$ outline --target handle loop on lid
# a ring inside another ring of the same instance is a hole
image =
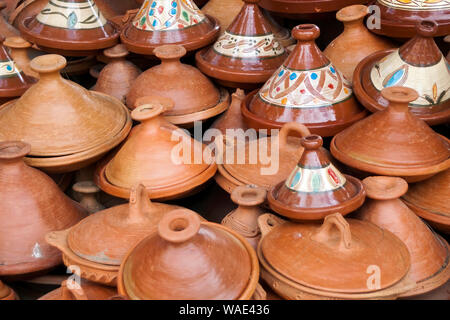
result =
[[[339,250],[347,250],[351,248],[352,237],[349,223],[348,223],[340,213],[337,213],[326,216],[322,225],[319,229],[315,234],[311,236],[311,239],[318,242],[325,243],[329,242],[333,237],[332,231],[335,226],[338,230],[340,235],[339,246]]]
[[[144,184],[140,183],[133,186],[130,191],[129,206],[129,214],[128,219],[129,217],[130,222],[137,223],[144,220],[149,214],[151,210],[151,202],[148,193]]]
[[[261,204],[265,201],[267,193],[266,189],[260,187],[247,185],[241,185],[243,186],[238,186],[234,188],[231,194],[231,198],[233,202],[239,205],[246,206],[257,206]]]
[[[174,243],[179,243],[187,241],[193,237],[197,234],[200,228],[201,223],[199,217],[192,212],[185,209],[177,209],[166,214],[160,221],[158,225],[158,232],[161,238],[167,241]]]
[[[287,145],[288,141],[288,138],[291,134],[296,133],[301,137],[305,137],[311,135],[310,131],[309,130],[305,125],[295,122],[289,122],[285,124],[284,124],[280,130],[279,135],[279,139],[280,147]]]

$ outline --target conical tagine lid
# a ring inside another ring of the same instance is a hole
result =
[[[438,287],[447,282],[450,277],[450,248],[444,239],[434,234],[432,230],[399,199],[408,189],[408,185],[406,181],[400,178],[392,177],[373,176],[362,180],[366,190],[368,199],[358,211],[356,218],[371,222],[391,232],[404,242],[408,248],[411,255],[411,264],[410,275],[412,279],[418,283],[418,287],[405,295],[415,295],[430,291]]]
[[[336,69],[317,47],[315,41],[319,36],[320,32],[317,26],[305,23],[294,28],[292,32],[293,36],[298,42],[294,50],[282,65],[256,94],[251,94],[243,107],[243,115],[250,127],[279,128],[283,123],[292,121],[299,122],[305,125],[314,133],[324,136],[332,135],[365,116],[365,112],[359,106],[353,96],[350,82],[345,79],[340,71]]]
[[[260,0],[244,0],[245,4],[239,13],[227,29],[214,44],[211,48],[200,51],[196,56],[197,66],[206,74],[214,78],[230,82],[243,83],[261,83],[267,80],[283,62],[287,58],[287,54],[284,48],[275,37],[270,25],[259,8],[257,4]]]
[[[288,178],[271,189],[268,194],[268,198],[269,204],[274,211],[289,218],[299,220],[319,220],[332,213],[338,211],[344,215],[355,210],[363,204],[365,197],[365,192],[361,181],[353,177],[341,174],[331,162],[328,155],[322,147],[323,142],[321,137],[316,135],[311,135],[301,139],[301,143],[305,149],[297,165]]]
[[[383,88],[394,86],[403,86],[415,89],[419,95],[415,100],[409,103],[411,111],[417,116],[431,125],[435,124],[444,123],[450,120],[450,65],[437,46],[433,38],[436,34],[437,26],[433,21],[422,21],[417,26],[417,35],[397,50],[378,52],[364,59],[358,67],[355,73],[355,93],[365,107],[374,112],[384,109],[388,104],[387,100],[382,97],[381,92]]]
[[[409,88],[396,86],[383,89],[381,93],[389,102],[389,107],[374,114],[343,131],[334,137],[331,144],[331,152],[338,160],[351,167],[366,172],[382,175],[412,177],[419,178],[424,175],[433,174],[447,169],[450,165],[450,149],[449,142],[437,134],[425,123],[409,111],[408,103],[417,99],[418,95],[415,90]]]
[[[121,267],[118,284],[120,294],[125,294],[132,299],[152,300],[167,299],[174,299],[227,300],[238,299],[244,295],[249,286],[253,286],[258,277],[259,272],[255,271],[256,254],[246,241],[227,228],[217,224],[208,222],[201,222],[196,215],[182,210],[177,210],[167,214],[160,222],[157,229],[130,251]]]
[[[216,19],[203,14],[192,0],[145,0],[134,18],[128,23],[122,31],[121,36],[122,41],[130,51],[141,54],[152,55],[154,49],[158,46],[166,44],[177,44],[182,45],[189,51],[203,47],[214,41],[218,35],[220,27]]]
[[[24,37],[49,52],[54,52],[69,55],[88,55],[87,53],[113,46],[117,42],[119,35],[118,31],[114,25],[106,20],[99,8],[96,5],[94,0],[49,0],[45,7],[35,16],[26,18],[19,22],[19,27]]]

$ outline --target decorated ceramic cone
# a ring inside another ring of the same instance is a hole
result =
[[[111,48],[104,50],[104,55],[111,61],[103,68],[98,77],[97,82],[93,89],[95,91],[102,92],[115,97],[123,102],[125,102],[128,93],[135,79],[141,74],[141,70],[131,62],[126,60],[125,58],[129,53],[123,44],[119,44]]]
[[[0,301],[3,300],[17,300],[17,297],[15,293],[12,289],[7,286],[0,280]]]
[[[283,46],[275,38],[271,26],[259,8],[257,4],[260,0],[244,0],[245,4],[239,13],[228,28],[218,39],[212,47],[203,49],[196,54],[196,59],[197,65],[202,72],[215,79],[220,83],[230,87],[253,88],[258,87],[258,83],[263,83],[274,73],[287,57],[287,54]]]
[[[61,283],[61,287],[54,290],[39,298],[38,300],[107,300],[112,297],[117,295],[117,290],[110,287],[102,286],[86,280],[81,279],[81,284],[76,283],[72,283],[73,281],[66,280]]]
[[[450,277],[450,248],[447,242],[441,237],[436,234],[400,200],[400,197],[405,194],[408,188],[406,181],[400,178],[393,177],[373,176],[363,180],[368,199],[358,211],[356,218],[371,222],[393,233],[405,243],[408,248],[411,255],[411,264],[410,275],[413,280],[417,282],[417,287],[401,296],[410,296],[422,294],[435,289],[446,283]]]
[[[271,27],[274,34],[275,38],[282,46],[286,48],[290,46],[291,45],[295,44],[295,40],[291,35],[291,33],[289,29],[285,28],[278,23],[272,16],[268,10],[262,9],[262,11],[267,20]]]
[[[220,28],[218,21],[214,18],[204,15],[198,8],[192,0],[145,0],[134,18],[123,28],[121,35],[121,40],[127,47],[129,51],[140,54],[149,55],[153,55],[153,50],[160,45],[171,44],[176,44],[184,46],[187,51],[192,51],[206,46],[214,41],[219,34]]]
[[[72,186],[73,190],[81,195],[81,199],[79,201],[80,205],[87,210],[90,214],[106,209],[98,200],[96,196],[101,190],[91,181],[79,181]]]
[[[236,91],[232,94],[231,98],[231,102],[229,107],[226,112],[225,112],[216,120],[214,122],[210,127],[220,130],[222,134],[226,134],[226,129],[241,129],[246,130],[246,126],[242,118],[241,111],[241,104],[245,97],[245,92],[241,89],[236,89]]]
[[[416,182],[427,178],[450,167],[450,145],[447,139],[437,134],[423,121],[410,112],[408,104],[418,98],[417,92],[411,88],[393,86],[383,89],[381,93],[385,99],[389,101],[389,106],[385,110],[379,111],[357,123],[336,135],[331,142],[331,152],[335,158],[346,165],[363,173],[381,175],[403,177],[409,182]]]
[[[339,10],[336,15],[337,20],[341,21],[344,25],[344,32],[330,43],[324,51],[324,53],[331,61],[343,74],[349,81],[353,81],[353,72],[359,62],[366,57],[375,52],[388,49],[394,48],[394,45],[387,40],[379,37],[371,33],[364,25],[364,17],[368,15],[368,8],[364,5],[352,5]]]
[[[30,77],[39,78],[39,73],[31,69],[30,64],[30,59],[28,55],[28,50],[33,45],[21,37],[17,36],[15,37],[9,37],[4,40],[3,45],[10,49],[10,54],[13,59],[19,67],[26,75]]]
[[[365,197],[365,193],[364,188],[360,180],[351,176],[341,174],[331,162],[328,155],[322,146],[323,142],[321,137],[317,135],[312,135],[302,138],[301,143],[305,149],[298,163],[287,180],[282,182],[271,188],[268,194],[268,199],[270,207],[279,214],[294,220],[319,220],[334,212],[339,212],[343,215],[347,214],[357,209],[363,204]]]
[[[219,23],[220,27],[221,33],[224,33],[233,21],[240,11],[244,4],[244,0],[209,0],[201,9],[204,14],[211,16],[217,19]]]
[[[449,122],[450,118],[450,73],[448,67],[448,63],[432,38],[436,35],[437,25],[432,21],[422,21],[417,26],[416,36],[397,50],[380,51],[365,58],[356,68],[353,81],[355,94],[364,106],[372,112],[382,110],[387,107],[388,102],[381,94],[381,89],[393,86],[403,86],[415,89],[419,94],[417,98],[409,104],[411,111],[421,119],[432,125]]]
[[[316,45],[315,41],[319,36],[320,32],[317,26],[310,24],[304,24],[294,28],[292,34],[298,42],[294,50],[282,65],[263,86],[259,91],[254,91],[247,96],[242,106],[242,114],[249,127],[257,129],[279,129],[284,123],[294,121],[304,124],[314,133],[323,136],[331,136],[364,117],[366,113],[358,104],[353,95],[350,82],[345,79],[342,74],[323,54]]]

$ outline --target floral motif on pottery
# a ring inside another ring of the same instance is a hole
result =
[[[331,63],[323,67],[316,69],[302,71],[300,70],[292,70],[282,65],[277,71],[265,84],[259,92],[259,97],[266,102],[278,106],[294,108],[314,108],[327,106],[341,102],[351,97],[352,93],[351,85],[335,67]]]
[[[370,75],[371,80],[375,88],[380,91],[384,88],[394,86],[403,86],[415,89],[419,94],[419,98],[409,104],[415,107],[426,107],[444,102],[450,98],[450,66],[447,60],[442,56],[440,61],[436,64],[425,66],[417,66],[406,63],[400,56],[398,50],[384,58],[373,66]]]
[[[425,11],[429,10],[450,9],[450,0],[378,0],[378,2],[388,7],[405,10]]]
[[[42,24],[54,27],[66,29],[93,29],[103,27],[107,22],[96,5],[93,0],[89,0],[82,2],[69,2],[61,0],[50,0],[41,12],[37,16],[37,20]]]
[[[244,35],[237,35],[227,32],[225,32],[216,42],[213,47],[215,52],[222,55],[235,58],[268,58],[280,56],[284,53],[284,47],[277,41],[272,33],[261,35],[246,36]]]
[[[343,187],[346,182],[346,178],[330,163],[324,167],[318,168],[312,168],[302,167],[298,165],[291,174],[285,183],[286,187],[294,191],[298,192],[311,193],[332,191]]]
[[[133,20],[133,24],[135,28],[146,31],[154,31],[177,30],[186,28],[203,22],[206,18],[205,16],[191,0],[146,0]]]
[[[17,65],[12,60],[8,60],[6,61],[0,61],[0,80],[1,78],[18,77],[22,77],[20,73],[21,73],[21,71]]]

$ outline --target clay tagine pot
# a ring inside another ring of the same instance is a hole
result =
[[[450,33],[450,3],[445,0],[418,1],[420,2],[398,0],[377,0],[375,4],[380,9],[379,18],[380,26],[371,30],[372,32],[394,38],[410,38],[414,36],[415,32],[415,27],[417,23],[423,20],[431,20],[436,22],[437,26],[436,37],[444,36]]]
[[[387,40],[373,34],[368,30],[364,24],[364,17],[368,15],[368,7],[364,5],[352,5],[339,10],[336,15],[337,20],[344,24],[344,32],[330,43],[324,51],[324,53],[331,61],[343,74],[347,80],[353,81],[353,72],[360,61],[371,54],[378,51],[394,48],[394,45]]]
[[[336,159],[348,166],[364,173],[380,175],[403,177],[409,182],[421,181],[433,175],[450,167],[450,144],[449,140],[437,134],[424,122],[409,111],[408,104],[418,98],[417,92],[411,88],[394,86],[383,89],[380,94],[390,103],[386,109],[377,112],[353,125],[335,136],[331,143],[331,152]]]
[[[117,290],[110,287],[104,286],[82,279],[80,284],[75,283],[73,284],[68,280],[61,282],[61,287],[54,290],[46,294],[37,300],[108,300],[113,297],[117,295]]]
[[[95,213],[106,208],[97,200],[97,195],[100,191],[99,187],[95,185],[93,181],[88,180],[86,181],[80,181],[74,184],[72,188],[76,193],[80,194],[80,198],[79,202],[82,207],[86,209],[89,214]]]
[[[9,48],[10,54],[14,61],[18,66],[27,76],[35,78],[39,78],[39,74],[35,71],[31,69],[30,64],[30,60],[28,54],[29,49],[31,48],[32,44],[19,36],[9,37],[4,40],[3,45]]]
[[[4,9],[7,8],[7,3],[6,5],[5,1],[1,1],[0,4],[0,34],[4,37],[8,37],[19,36],[20,34],[19,30],[18,30],[7,21],[4,15]]]
[[[231,193],[234,188],[241,185],[253,185],[262,187],[268,190],[274,185],[288,177],[292,169],[298,162],[303,152],[303,148],[298,137],[311,135],[309,131],[305,126],[298,123],[288,123],[283,126],[278,135],[273,135],[270,137],[262,137],[258,139],[255,132],[253,137],[248,143],[243,139],[237,139],[230,145],[225,148],[222,157],[221,162],[217,158],[218,166],[218,171],[215,177],[216,182],[227,192]]]
[[[165,215],[154,230],[144,239],[129,251],[121,266],[118,281],[118,293],[134,300],[247,300],[251,298],[256,288],[259,278],[259,270],[258,261],[254,250],[251,246],[242,236],[219,224],[202,221],[193,213],[183,210],[176,210]]]
[[[366,189],[368,199],[358,211],[356,218],[374,223],[380,227],[390,231],[406,244],[409,250],[411,257],[411,264],[410,275],[411,279],[417,282],[417,287],[403,294],[402,297],[419,295],[435,289],[446,283],[450,277],[450,248],[447,242],[441,237],[436,234],[399,199],[408,190],[408,184],[402,178],[390,177],[374,176],[363,179],[363,183]]]
[[[433,21],[422,21],[417,27],[417,35],[397,50],[387,50],[374,53],[362,60],[355,70],[353,83],[355,94],[364,106],[372,112],[382,110],[387,107],[388,101],[380,94],[383,88],[394,86],[403,86],[413,88],[418,92],[419,96],[409,104],[411,111],[417,116],[431,125],[450,122],[450,75],[448,62],[435,43],[433,38],[436,34],[437,26]]]
[[[126,141],[114,152],[100,162],[95,173],[94,181],[103,191],[116,197],[125,198],[129,197],[130,188],[140,181],[144,183],[152,199],[172,199],[186,196],[195,192],[215,174],[217,167],[213,158],[207,159],[203,153],[207,147],[164,119],[160,114],[169,109],[174,105],[165,99],[158,101],[156,96],[150,104],[145,104],[133,110],[132,115],[133,119],[142,123],[134,127]]]
[[[203,14],[198,8],[192,0],[146,0],[142,5],[140,9],[127,25],[122,29],[121,36],[121,40],[127,47],[129,51],[140,54],[149,55],[154,55],[153,51],[156,47],[167,44],[175,44],[182,45],[188,51],[192,51],[206,46],[215,41],[219,34],[220,28],[218,21],[214,18]]]
[[[254,186],[238,186],[231,192],[231,199],[239,207],[229,213],[228,213],[222,221],[221,224],[235,231],[241,235],[256,249],[256,248],[261,236],[257,221],[259,216],[265,212],[260,207],[266,200],[267,191],[263,188]]]
[[[244,0],[245,4],[239,13],[227,29],[210,48],[206,48],[196,53],[196,62],[199,69],[207,75],[215,79],[224,86],[248,89],[253,89],[266,81],[281,65],[288,55],[283,46],[276,40],[269,23],[259,8],[257,4],[260,0]]]
[[[129,53],[123,44],[119,44],[111,48],[104,50],[104,55],[111,60],[102,70],[99,75],[96,84],[92,90],[104,93],[115,97],[125,103],[126,97],[135,79],[141,74],[141,70],[131,62],[126,60],[125,58]]]
[[[426,220],[434,227],[439,230],[448,234],[450,234],[450,208],[447,200],[450,199],[450,168],[429,179],[416,184],[412,184],[407,192],[402,199],[417,215]]]
[[[191,124],[195,121],[202,121],[215,116],[225,111],[229,104],[229,93],[223,88],[217,89],[211,81],[197,69],[192,66],[180,62],[180,58],[186,54],[186,50],[182,46],[176,45],[166,45],[155,48],[155,55],[161,60],[161,64],[151,68],[142,73],[135,81],[130,90],[126,98],[127,105],[131,110],[135,107],[139,98],[143,98],[147,96],[160,96],[172,99],[175,104],[172,109],[164,113],[167,120],[178,125],[186,125]]]
[[[7,286],[0,280],[0,301],[13,300],[18,300],[18,298],[14,291],[10,288]]]
[[[52,54],[38,57],[32,60],[31,68],[40,74],[40,80],[22,95],[20,99],[8,102],[0,107],[0,140],[23,140],[31,144],[31,153],[24,159],[29,165],[40,168],[49,172],[65,172],[74,171],[96,161],[108,151],[120,143],[127,135],[131,128],[131,118],[125,106],[115,98],[101,93],[88,91],[79,85],[71,81],[63,79],[60,74],[60,70],[67,64],[64,57]]]
[[[13,141],[6,142],[0,142],[0,191],[1,195],[0,210],[0,266],[0,276],[8,276],[21,275],[49,269],[61,263],[61,256],[58,250],[50,246],[44,241],[44,237],[47,232],[67,228],[75,224],[84,217],[86,213],[83,208],[64,194],[53,181],[52,179],[40,171],[27,166],[22,160],[30,151],[30,145],[23,142]]]
[[[236,89],[236,90],[231,96],[231,101],[230,105],[226,111],[218,118],[213,123],[210,128],[212,129],[216,129],[220,130],[223,135],[225,135],[227,129],[239,129],[246,130],[247,128],[245,123],[242,118],[241,109],[241,103],[245,98],[245,94],[244,90],[240,89]]]
[[[95,213],[67,230],[51,232],[46,235],[47,242],[62,251],[64,264],[68,266],[73,265],[79,266],[82,278],[107,285],[115,286],[119,267],[127,251],[151,232],[166,213],[180,207],[150,201],[145,188],[142,184],[137,184],[131,191],[129,204],[120,205]]]
[[[209,0],[200,10],[205,14],[214,17],[218,22],[220,26],[221,33],[225,32],[230,25],[241,10],[244,5],[244,0]]]
[[[280,128],[283,123],[294,121],[304,124],[314,133],[323,136],[331,136],[366,116],[366,111],[361,108],[354,98],[350,83],[344,78],[342,74],[323,54],[316,45],[314,41],[319,37],[320,31],[317,26],[310,24],[304,24],[294,28],[292,32],[293,36],[298,42],[294,50],[282,65],[264,85],[260,90],[251,92],[242,104],[242,114],[249,127],[257,129],[269,129]]]
[[[286,222],[270,214],[261,215],[258,221],[263,236],[258,246],[257,254],[260,262],[262,279],[279,295],[283,298],[292,300],[329,299],[394,299],[415,286],[415,282],[409,279],[408,273],[411,263],[410,255],[405,244],[392,233],[368,222],[354,219],[344,219],[338,212],[326,217],[322,225],[314,223],[298,223]]]
[[[25,18],[19,23],[19,28],[24,38],[36,44],[44,51],[70,56],[87,56],[93,54],[102,49],[114,46],[117,42],[119,37],[119,33],[116,26],[106,20],[102,13],[93,0],[49,0],[45,7],[41,10],[39,14]]]
[[[291,36],[291,32],[289,29],[285,28],[278,23],[267,10],[263,9],[262,10],[262,11],[264,15],[271,27],[274,34],[276,40],[285,48],[286,48],[296,43],[295,39]]]
[[[322,146],[323,142],[321,137],[317,135],[312,135],[302,138],[301,143],[304,148],[304,151],[298,163],[287,179],[272,187],[268,194],[268,201],[270,206],[273,210],[281,215],[294,220],[320,220],[330,214],[337,212],[345,215],[357,209],[363,204],[365,197],[365,192],[361,181],[349,175],[344,175],[332,164],[328,155]]]

